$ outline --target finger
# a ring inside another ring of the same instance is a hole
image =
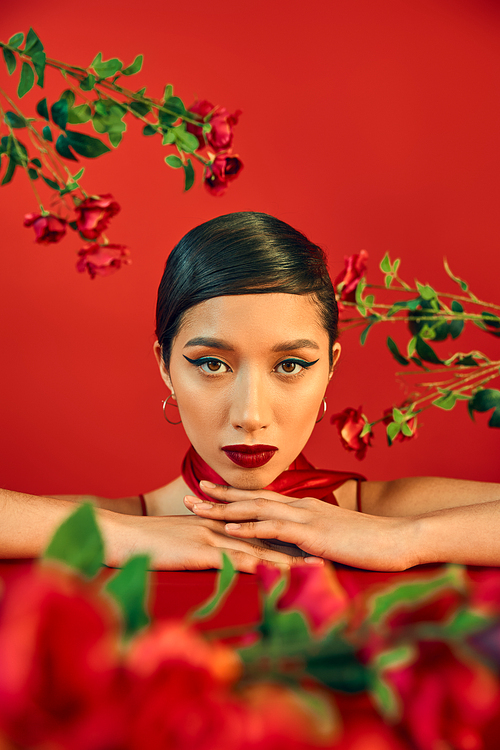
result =
[[[200,487],[204,493],[209,495],[217,499],[227,502],[236,502],[248,499],[264,498],[285,503],[289,502],[293,502],[296,498],[285,496],[275,492],[263,489],[257,490],[248,490],[236,488],[226,485],[217,485],[202,479],[200,483]]]
[[[302,549],[307,550],[308,543],[307,534],[307,527],[303,524],[295,523],[281,519],[270,519],[272,520],[254,521],[242,523],[227,522],[224,527],[227,534],[241,538],[274,539],[295,544]]]
[[[271,563],[288,567],[291,565],[304,564],[304,557],[295,557],[262,545],[261,543],[257,544],[234,537],[220,535],[218,539],[214,540],[215,546],[243,552],[251,555],[261,562]]]
[[[253,520],[263,520],[271,518],[292,520],[305,523],[307,511],[265,498],[259,497],[252,500],[242,500],[238,503],[230,504],[211,503],[199,500],[191,496],[185,496],[186,505],[199,517],[228,521]]]

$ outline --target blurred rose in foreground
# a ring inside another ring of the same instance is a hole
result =
[[[122,265],[127,265],[131,263],[129,250],[124,245],[114,244],[100,245],[96,243],[86,245],[77,253],[80,257],[76,267],[79,272],[88,272],[92,279],[98,276],[107,276],[119,270]]]
[[[46,215],[31,213],[24,216],[24,226],[28,228],[32,226],[35,232],[35,242],[39,244],[49,244],[58,242],[66,235],[66,220],[50,214]]]

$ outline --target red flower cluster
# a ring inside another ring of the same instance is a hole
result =
[[[207,145],[216,152],[212,162],[204,177],[204,184],[213,195],[222,195],[230,182],[236,178],[244,165],[238,156],[231,153],[231,149],[233,137],[233,127],[237,124],[241,111],[237,110],[234,114],[229,114],[225,107],[215,106],[206,100],[196,101],[188,111],[204,119],[208,114],[212,113],[210,120],[211,130],[204,135],[202,127],[187,122],[186,130],[198,137],[199,147],[203,148]]]
[[[371,446],[371,441],[374,434],[370,431],[361,438],[361,433],[365,425],[365,421],[362,415],[362,407],[360,406],[357,410],[351,407],[349,407],[331,417],[331,423],[337,425],[341,442],[344,448],[349,451],[354,451],[356,458],[360,460],[364,459],[368,447]]]
[[[366,270],[366,262],[368,258],[368,253],[363,249],[359,253],[344,257],[345,267],[337,276],[334,281],[334,288],[337,289],[341,283],[343,285],[338,293],[338,298],[339,302],[344,301],[355,302],[355,290],[361,279],[364,275]],[[338,308],[343,309],[340,303]]]
[[[109,193],[103,196],[87,197],[75,207],[76,220],[68,225],[87,239],[96,240],[107,228],[112,217],[120,211],[120,206]],[[98,275],[106,276],[118,270],[121,266],[130,264],[130,254],[126,246],[117,244],[105,244],[94,243],[85,245],[78,253],[80,257],[76,267],[79,272],[87,271],[92,279]],[[36,236],[35,243],[46,244],[59,242],[66,234],[67,221],[51,214],[33,214],[25,215],[24,226],[33,226]]]
[[[300,750],[316,747],[324,738],[318,728],[315,714],[293,691],[280,684],[261,682],[237,692],[232,688],[240,675],[241,665],[237,653],[225,645],[205,642],[198,633],[180,621],[159,621],[132,641],[128,649],[120,648],[119,623],[115,609],[97,591],[95,583],[88,583],[61,570],[41,566],[10,586],[2,604],[0,632],[0,732],[17,747],[65,750],[191,750],[196,747],[202,750],[279,750],[283,747]]]

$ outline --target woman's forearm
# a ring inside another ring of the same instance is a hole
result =
[[[444,509],[421,514],[411,519],[412,532],[410,536],[415,558],[414,564],[446,562],[474,565],[500,566],[500,499],[470,505]]]

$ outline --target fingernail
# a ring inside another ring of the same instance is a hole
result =
[[[322,558],[312,557],[306,557],[304,560],[305,563],[312,565],[324,565],[324,561]]]
[[[212,489],[216,488],[217,485],[209,481],[205,480],[201,480],[200,483],[200,485],[202,485],[208,488]]]
[[[206,510],[210,509],[214,507],[213,504],[205,502],[201,502],[194,505],[194,509],[196,510],[200,509],[202,510]]]
[[[236,530],[241,528],[241,524],[235,523],[228,523],[225,525],[225,529],[229,531]]]

